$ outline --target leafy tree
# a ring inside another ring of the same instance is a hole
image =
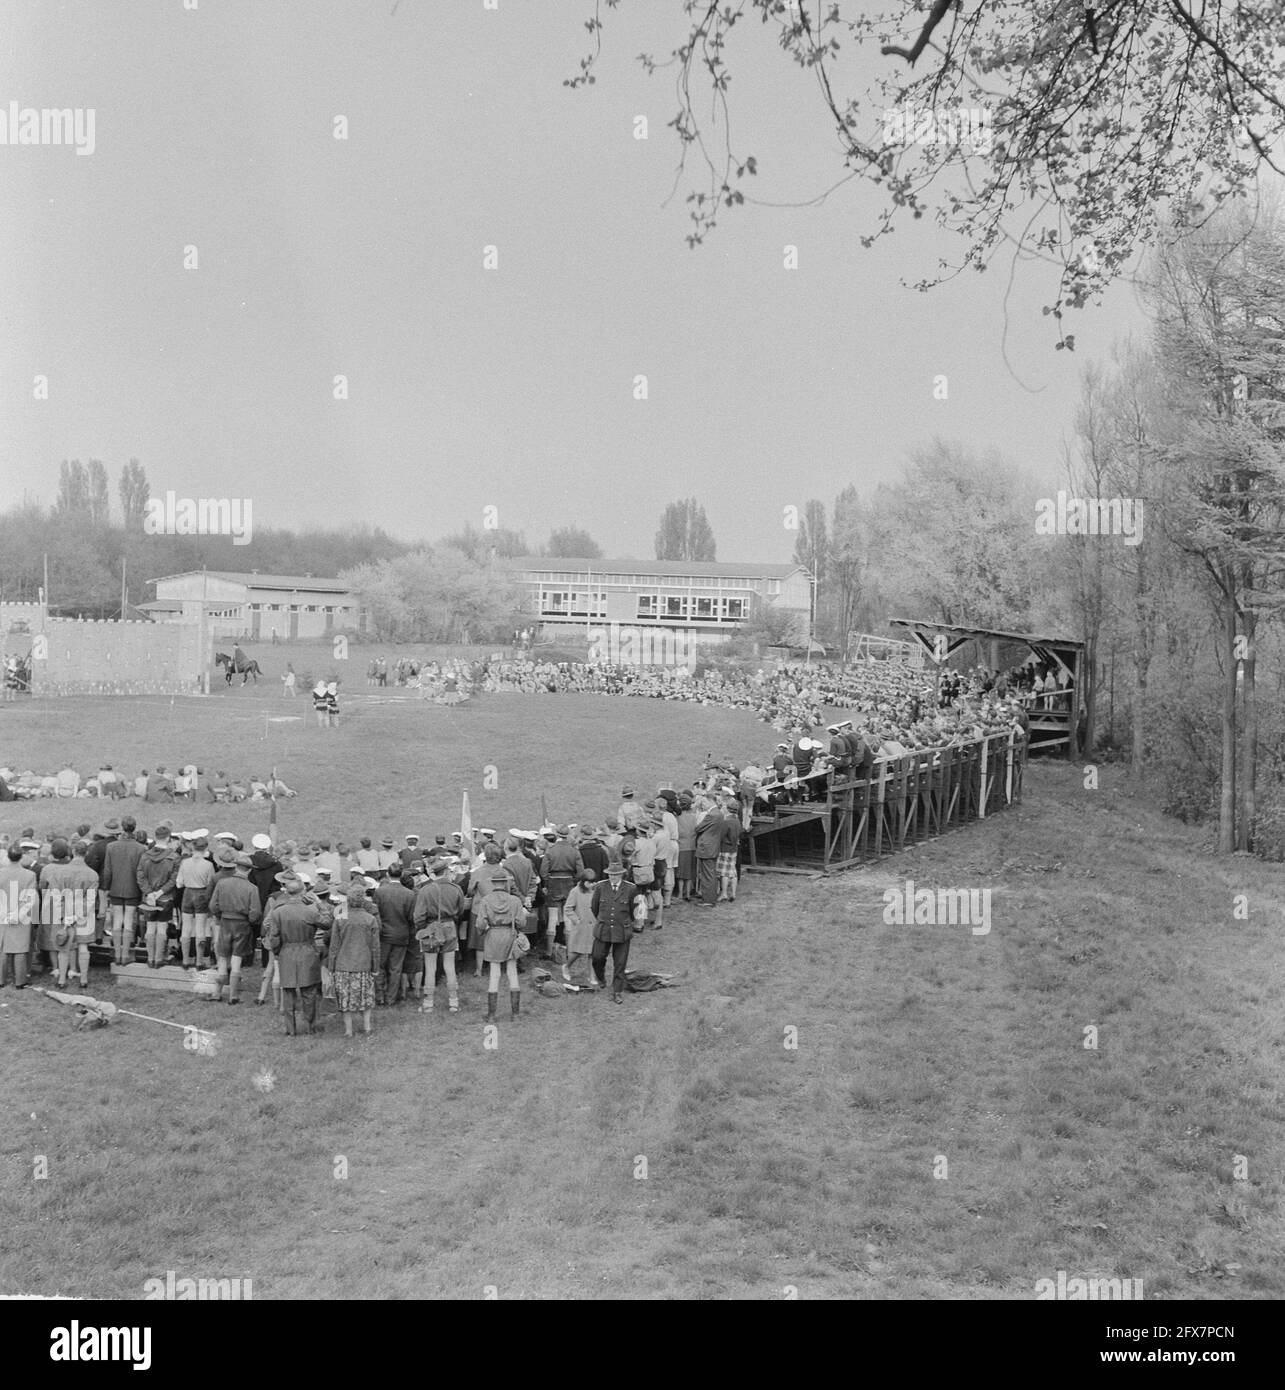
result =
[[[655,558],[659,560],[713,562],[716,558],[716,546],[714,536],[703,507],[694,497],[668,504],[661,517],[660,526],[655,538]]]
[[[1166,401],[1173,419],[1167,450],[1187,482],[1174,523],[1184,549],[1198,560],[1221,627],[1222,729],[1219,848],[1225,852],[1254,846],[1258,727],[1256,665],[1259,628],[1285,611],[1285,236],[1274,215],[1257,221],[1239,210],[1181,241],[1170,241],[1157,256],[1149,292],[1156,319],[1156,355],[1168,388]]]
[[[1045,314],[1081,306],[1123,272],[1136,250],[1155,240],[1158,208],[1169,207],[1183,229],[1250,186],[1263,164],[1274,168],[1285,121],[1285,8],[1273,0],[1117,0],[1094,7],[1051,0],[889,0],[876,7],[863,0],[745,0],[738,4],[700,3],[683,3],[667,58],[641,54],[644,69],[673,81],[680,107],[671,124],[680,147],[679,183],[688,189],[689,245],[700,245],[725,209],[758,201],[746,191],[759,171],[757,157],[733,146],[732,123],[733,29],[754,18],[774,35],[784,59],[796,66],[838,137],[835,186],[859,176],[879,190],[882,205],[863,245],[893,230],[897,217],[929,215],[964,241],[959,263],[982,271],[1006,243],[1017,257],[1032,253],[1058,269],[1058,289]],[[597,0],[588,27],[594,46],[566,86],[591,83],[603,42],[603,11],[617,9],[620,0]],[[854,90],[850,53],[877,46],[873,86]],[[948,263],[919,286],[937,284],[956,270]],[[1068,333],[1056,345],[1073,347]]]
[[[127,531],[132,530],[140,533],[150,490],[145,470],[136,458],[131,458],[121,472],[118,482],[118,492],[124,525]]]
[[[97,527],[104,527],[110,522],[110,495],[108,474],[102,460],[90,459],[87,468],[87,499],[89,520]]]
[[[573,526],[566,526],[552,531],[545,553],[551,558],[590,559],[603,559],[603,551],[586,530]]]
[[[529,554],[523,532],[505,528],[485,529],[476,528],[470,523],[461,531],[446,537],[441,544],[459,551],[475,562],[485,562],[492,558],[512,558]]]
[[[89,478],[84,465],[77,459],[69,461],[63,460],[60,466],[59,488],[54,507],[55,512],[62,516],[88,516],[90,508]]]

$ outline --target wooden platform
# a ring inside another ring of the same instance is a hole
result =
[[[113,963],[111,967],[111,974],[116,980],[153,990],[166,990],[192,993],[199,977],[198,972],[186,970],[181,966],[169,965],[153,970],[144,963],[135,963],[123,966]]]
[[[809,871],[825,874],[863,865],[916,846],[973,820],[982,819],[1019,802],[1028,741],[1015,731],[928,753],[916,752],[881,764],[877,775],[866,780],[832,773],[821,799],[773,806],[768,814],[754,814],[749,831],[748,871]]]

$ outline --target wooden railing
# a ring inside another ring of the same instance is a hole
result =
[[[831,772],[823,800],[779,803],[767,814],[755,816],[751,823],[749,867],[765,869],[820,869],[828,872],[875,860],[936,837],[970,821],[982,819],[1020,801],[1027,748],[1027,738],[1016,730],[930,751],[919,751],[881,762],[871,776],[859,779]]]

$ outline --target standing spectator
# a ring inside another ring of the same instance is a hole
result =
[[[161,968],[165,963],[168,946],[168,929],[173,909],[179,861],[177,849],[171,838],[170,828],[163,824],[155,827],[153,844],[140,855],[136,870],[140,896],[139,912],[147,918],[145,935],[149,968]]]
[[[556,840],[545,849],[540,862],[539,875],[545,889],[549,916],[554,926],[554,943],[564,943],[564,904],[584,866],[581,851],[569,842],[570,829],[566,824],[556,827]]]
[[[40,937],[49,943],[40,947],[55,953],[57,962],[57,984],[64,989],[73,970],[85,988],[88,978],[88,943],[93,934],[97,895],[97,875],[85,866],[84,857],[87,847],[80,839],[72,846],[64,838],[56,838],[51,845],[51,860],[41,869],[39,883],[42,901]]]
[[[447,860],[433,859],[428,866],[429,881],[419,888],[414,900],[413,921],[415,936],[420,944],[425,964],[421,1012],[432,1012],[435,1000],[437,964],[440,955],[448,990],[448,1009],[451,1014],[459,1011],[458,987],[455,968],[455,958],[458,946],[457,922],[468,904],[461,889],[449,880]]]
[[[613,1003],[621,1003],[632,935],[639,930],[646,913],[646,898],[640,887],[625,876],[623,863],[613,860],[609,865],[607,880],[596,885],[591,900],[591,910],[595,921],[592,960],[593,969],[599,988],[606,988],[606,959],[610,953],[613,964],[611,999]]]
[[[108,898],[101,885],[105,867],[106,851],[112,835],[119,830],[119,822],[112,820],[101,830],[94,830],[85,857],[86,866],[94,872],[98,885],[97,921],[102,922],[107,919],[109,911]],[[92,939],[97,940],[99,935],[97,925]]]
[[[325,710],[328,727],[337,727],[339,714],[338,683],[331,680],[326,686]]]
[[[483,898],[478,917],[478,931],[483,943],[482,953],[490,972],[486,1020],[493,1021],[496,1017],[501,968],[506,969],[509,988],[512,1021],[519,1020],[521,995],[515,950],[516,937],[525,925],[526,909],[523,899],[519,896],[512,875],[502,868],[493,881],[491,891]]]
[[[0,911],[4,912],[0,925],[0,988],[4,985],[12,972],[15,989],[27,988],[28,958],[31,947],[32,924],[40,915],[36,873],[22,864],[24,852],[20,843],[10,844],[7,853],[7,862],[0,866]]]
[[[561,969],[564,980],[579,987],[595,988],[596,982],[591,965],[594,946],[594,933],[595,923],[592,906],[594,889],[598,876],[593,868],[585,867],[578,874],[576,883],[566,901],[564,909],[568,960]]]
[[[211,937],[208,909],[215,873],[214,865],[207,853],[208,842],[201,836],[192,843],[192,852],[181,859],[175,885],[182,890],[180,906],[180,944],[183,966],[203,967],[209,964],[209,948]]]
[[[288,661],[286,671],[282,678],[283,686],[283,697],[294,697],[297,693],[297,677],[292,664]]]
[[[312,691],[312,699],[317,726],[324,729],[329,724],[328,711],[327,688],[324,680],[318,680]]]
[[[279,880],[288,897],[270,909],[265,924],[265,941],[277,960],[282,994],[286,1036],[295,1036],[297,1032],[297,1012],[301,1008],[309,1034],[317,1032],[317,1001],[321,983],[321,960],[326,951],[327,934],[333,920],[331,911],[312,893],[305,894],[302,880],[287,870]]]
[[[218,975],[215,1002],[221,998],[224,985],[228,987],[228,1005],[239,1004],[239,988],[243,962],[251,957],[254,926],[261,920],[262,913],[258,890],[249,880],[249,872],[252,866],[250,856],[241,853],[234,856],[234,875],[216,880],[210,899],[209,912],[216,926],[215,945]]]
[[[718,855],[716,863],[719,884],[718,901],[735,902],[737,882],[737,858],[743,825],[737,800],[730,796],[725,800]]]
[[[378,852],[371,847],[371,838],[363,836],[360,840],[360,846],[354,856],[357,869],[366,876],[378,879],[383,873]]]
[[[723,814],[713,800],[703,797],[696,804],[698,816],[695,828],[695,854],[697,877],[697,896],[704,907],[712,908],[717,900],[717,860],[721,845],[723,826]]]
[[[380,960],[380,921],[368,908],[365,882],[353,881],[345,892],[346,911],[336,917],[330,933],[328,965],[333,977],[336,1003],[342,1016],[345,1037],[353,1037],[353,1015],[361,1012],[364,1035],[371,1035],[376,993],[376,975]]]
[[[111,913],[111,932],[115,963],[126,965],[132,957],[135,918],[142,895],[137,880],[137,866],[145,848],[135,839],[136,823],[132,816],[122,817],[120,837],[108,844],[101,886],[107,891]]]
[[[379,963],[380,977],[379,1002],[392,1007],[400,998],[407,951],[413,928],[413,916],[416,904],[416,894],[395,874],[390,874],[378,883],[374,896],[380,924],[380,942]],[[422,977],[418,985],[412,981],[411,990],[422,989]]]
[[[261,914],[266,911],[267,902],[277,888],[276,875],[285,867],[274,851],[271,838],[268,834],[260,832],[251,837],[252,852],[249,878],[259,893]],[[267,954],[264,950],[262,963],[266,969],[268,963]]]

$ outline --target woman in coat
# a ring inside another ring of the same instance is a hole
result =
[[[368,908],[365,882],[353,881],[346,890],[346,912],[334,921],[330,935],[328,966],[334,977],[335,998],[343,1019],[345,1037],[353,1037],[353,1014],[361,1012],[364,1035],[371,1034],[377,975],[381,967],[380,921]]]
[[[309,1034],[317,1032],[316,1014],[321,982],[321,963],[327,949],[327,933],[333,921],[331,911],[314,894],[304,892],[303,880],[288,872],[277,876],[287,896],[269,910],[264,922],[264,942],[277,961],[285,1016],[285,1034],[296,1035],[296,1011],[301,1006]]]
[[[487,1021],[495,1020],[501,968],[506,967],[511,1005],[511,1017],[515,1022],[520,1016],[520,991],[515,950],[516,937],[526,924],[526,911],[524,900],[518,896],[514,880],[505,870],[495,878],[491,889],[482,900],[477,925],[482,941],[482,957],[489,965]]]
[[[569,894],[564,906],[564,916],[568,962],[562,969],[563,978],[569,983],[585,988],[596,988],[596,981],[591,968],[595,922],[592,910],[593,888],[598,876],[593,868],[585,868],[578,873],[576,885]]]

